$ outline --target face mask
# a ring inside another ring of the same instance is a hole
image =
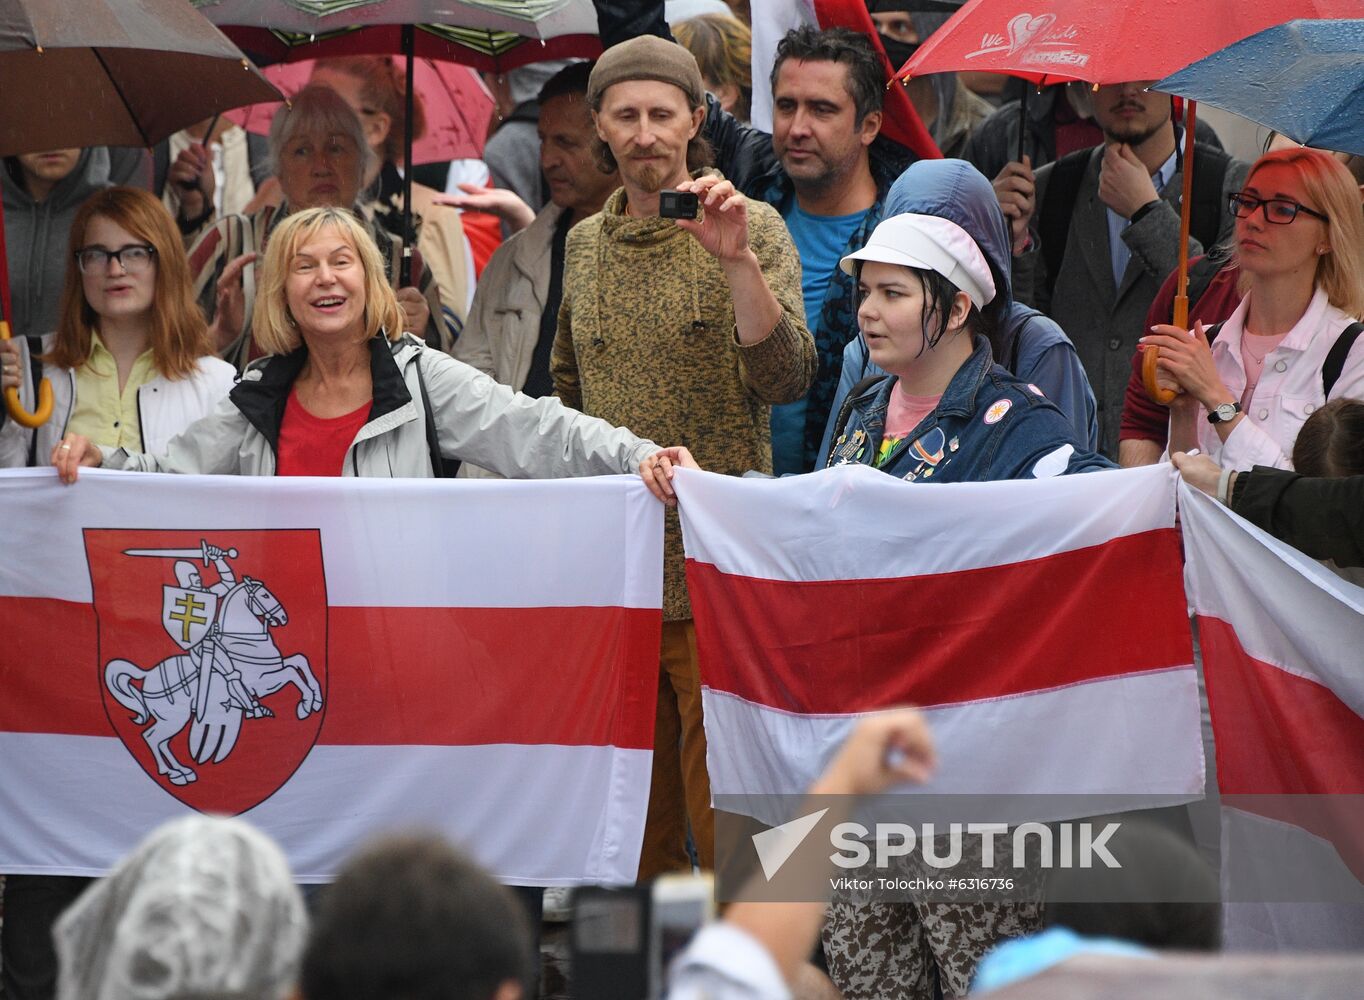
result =
[[[921,43],[907,43],[889,37],[884,34],[878,34],[893,69],[897,73],[907,60],[914,55]]]

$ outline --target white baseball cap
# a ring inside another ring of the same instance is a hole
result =
[[[855,275],[855,261],[875,261],[937,272],[966,294],[977,308],[982,308],[996,296],[996,286],[986,258],[974,239],[961,227],[952,221],[935,216],[907,213],[887,218],[877,225],[865,247],[841,259],[840,266],[845,273]]]

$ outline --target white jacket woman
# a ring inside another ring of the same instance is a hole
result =
[[[1353,324],[1364,314],[1364,215],[1358,187],[1344,165],[1322,150],[1294,148],[1267,153],[1252,166],[1241,191],[1229,198],[1235,224],[1235,256],[1242,275],[1244,298],[1210,348],[1203,333],[1159,325],[1141,342],[1143,351],[1158,347],[1159,382],[1180,393],[1171,403],[1170,453],[1198,448],[1227,470],[1249,470],[1254,464],[1290,469],[1294,438],[1309,415],[1329,399],[1364,395],[1364,337],[1349,342]]]
[[[213,356],[206,355],[197,359],[195,372],[186,378],[170,379],[159,372],[135,390],[140,429],[140,451],[155,454],[163,452],[171,439],[199,418],[211,413],[232,387],[236,374],[232,366]],[[52,417],[36,429],[23,428],[0,408],[0,468],[46,465],[53,449],[65,433],[75,403],[76,381],[75,371],[31,357],[29,338],[18,338],[16,359],[21,381],[19,388],[20,400],[30,413],[37,407],[33,379],[35,359],[40,377],[50,380],[54,403]],[[42,337],[40,351],[44,354],[52,349],[55,333]]]

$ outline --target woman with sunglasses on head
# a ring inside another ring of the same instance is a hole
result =
[[[80,207],[71,225],[65,282],[56,331],[40,338],[0,341],[0,387],[17,388],[25,405],[32,411],[38,382],[47,377],[55,396],[53,417],[36,429],[24,429],[0,411],[0,468],[46,463],[55,444],[69,431],[105,445],[159,454],[172,437],[216,406],[233,385],[234,369],[211,354],[204,317],[193,300],[187,261],[178,228],[161,202],[145,191],[118,186],[94,194]]]
[[[1201,332],[1161,325],[1141,341],[1143,348],[1158,347],[1161,384],[1180,393],[1171,404],[1170,452],[1199,449],[1226,470],[1248,470],[1255,465],[1290,468],[1293,442],[1306,419],[1329,399],[1364,396],[1364,339],[1357,324],[1364,311],[1364,215],[1359,188],[1347,168],[1328,153],[1306,147],[1268,152],[1253,165],[1242,191],[1230,200],[1236,218],[1234,251],[1245,296],[1210,346]]]

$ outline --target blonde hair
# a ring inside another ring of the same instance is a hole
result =
[[[1314,207],[1327,217],[1328,238],[1331,250],[1318,258],[1314,284],[1326,292],[1330,304],[1353,317],[1364,317],[1364,208],[1359,187],[1346,167],[1329,153],[1314,148],[1300,147],[1269,152],[1260,157],[1250,169],[1244,184],[1249,185],[1258,170],[1270,164],[1282,164],[1294,170]],[[1243,276],[1243,284],[1248,285],[1248,276]]]
[[[268,354],[285,354],[297,349],[302,342],[301,333],[288,308],[286,285],[291,261],[301,246],[325,228],[332,227],[356,250],[364,275],[365,310],[364,315],[366,340],[383,333],[393,342],[403,334],[404,315],[388,279],[381,254],[365,226],[349,210],[333,207],[319,207],[294,213],[283,220],[271,235],[267,247],[253,312],[252,327],[257,344]]]

